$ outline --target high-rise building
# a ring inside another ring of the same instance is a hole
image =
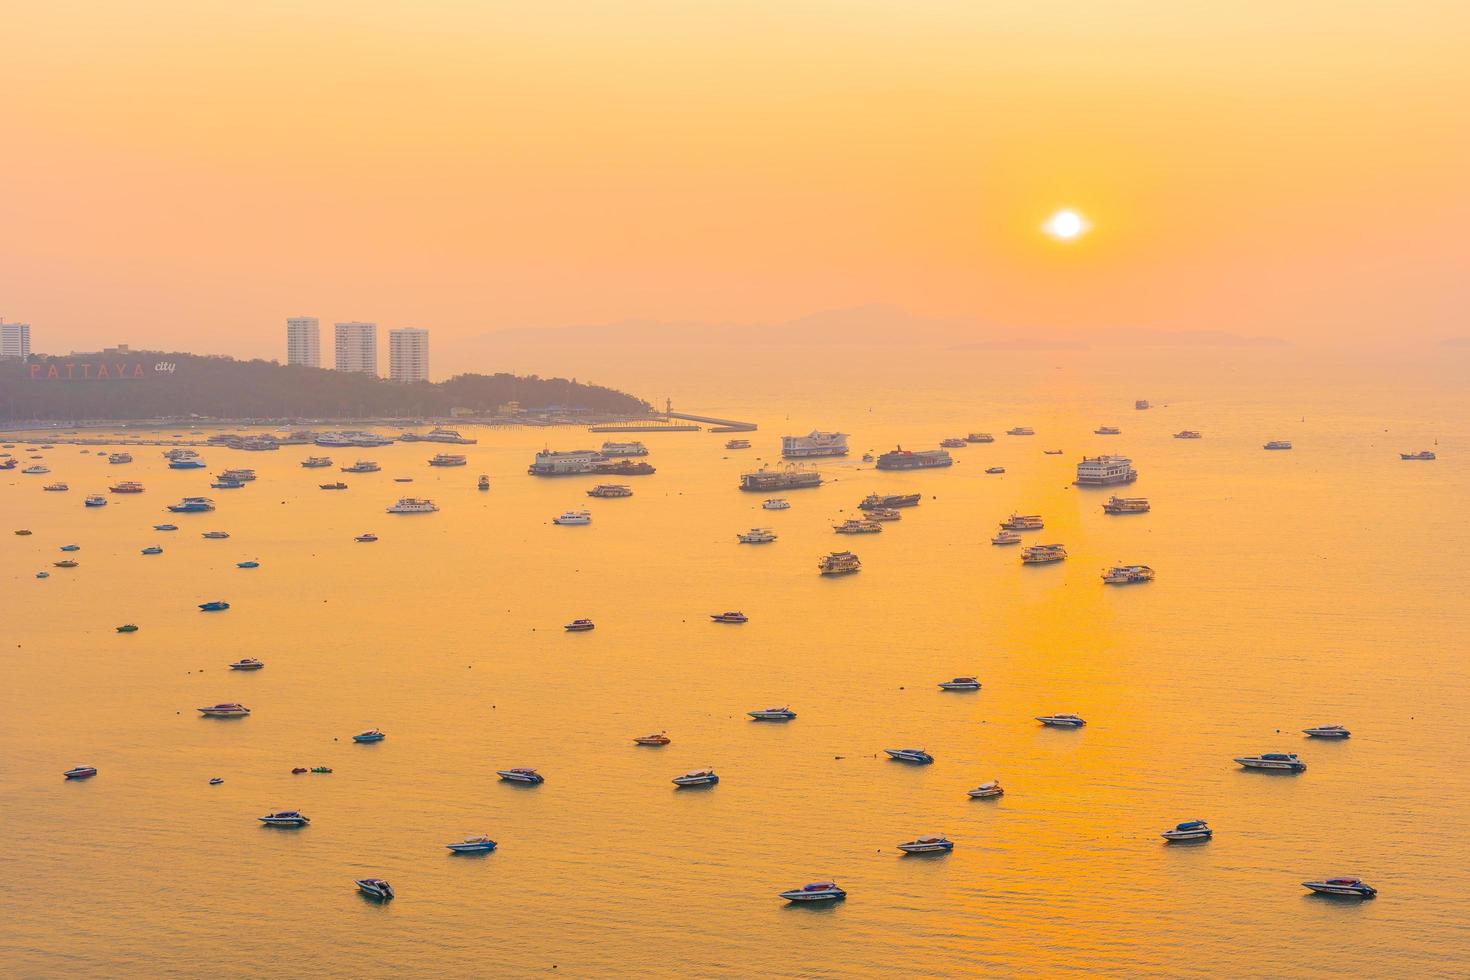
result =
[[[0,357],[14,357],[22,359],[28,358],[31,352],[30,335],[30,325],[26,323],[7,323],[0,320]]]
[[[365,373],[378,376],[376,337],[376,324],[369,322],[343,322],[335,324],[335,368],[339,371]]]
[[[429,380],[429,339],[427,330],[416,328],[391,329],[389,334],[390,358],[390,379],[395,382],[410,383]]]
[[[303,365],[316,368],[320,366],[320,337],[319,320],[315,317],[293,317],[287,319],[287,363],[291,365]]]

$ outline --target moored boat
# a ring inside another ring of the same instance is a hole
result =
[[[336,481],[332,483],[320,484],[318,489],[332,491],[336,491],[348,489],[348,484],[341,481]]]
[[[84,498],[84,506],[89,508],[105,506],[108,502],[106,498],[100,495],[93,494]]]
[[[633,738],[634,743],[641,746],[664,746],[671,743],[671,739],[667,736],[666,732],[659,732]]]
[[[65,492],[69,490],[69,486],[65,483],[61,482],[56,482],[43,486],[43,491],[54,492]]]
[[[999,524],[1002,529],[1018,531],[1044,530],[1044,521],[1040,515],[1022,515],[1014,513]]]
[[[455,853],[487,853],[496,849],[497,843],[485,835],[466,837],[463,841],[446,844],[447,848]]]
[[[913,748],[902,748],[898,749],[883,749],[893,760],[918,764],[931,764],[934,760],[933,756],[923,749]]]
[[[990,433],[980,432],[970,432],[965,438],[966,443],[990,443],[994,442],[994,437]]]
[[[94,767],[90,766],[77,766],[63,772],[63,776],[68,780],[85,779],[90,778],[96,775],[98,770]]]
[[[170,505],[166,508],[171,512],[182,513],[209,512],[216,508],[210,498],[193,496],[195,497],[185,497],[177,504]]]
[[[895,450],[883,453],[877,458],[876,467],[881,470],[901,470],[948,467],[954,463],[948,451],[943,449],[914,451],[904,450],[899,446]]]
[[[992,475],[1003,474],[1006,472],[1005,468],[1001,466],[993,466],[987,468],[985,472]]]
[[[1343,739],[1351,737],[1351,732],[1343,726],[1334,724],[1334,725],[1315,726],[1303,730],[1303,733],[1311,737],[1334,739]]]
[[[355,884],[361,892],[371,898],[381,901],[393,900],[395,894],[391,885],[388,881],[380,878],[366,878],[355,880]]]
[[[773,530],[766,528],[753,528],[746,532],[738,533],[737,538],[740,543],[769,543],[777,540],[777,536]]]
[[[798,715],[788,706],[776,706],[746,712],[753,720],[762,721],[787,721],[795,719]]]
[[[833,527],[834,533],[845,534],[867,534],[878,533],[883,530],[880,523],[866,520],[849,519]]]
[[[791,508],[789,502],[781,498],[770,498],[763,502],[762,508],[766,510],[783,510]]]
[[[790,902],[807,902],[830,901],[844,899],[847,895],[846,891],[840,888],[836,883],[829,881],[809,883],[798,889],[792,889],[778,893],[779,897]]]
[[[455,467],[467,465],[467,456],[456,454],[439,453],[427,461],[430,466],[441,467]]]
[[[1419,452],[1407,453],[1399,453],[1401,460],[1410,461],[1408,460],[1429,461],[1435,460],[1437,457],[1433,451],[1425,450]]]
[[[938,687],[946,691],[977,691],[981,689],[981,682],[975,676],[960,676],[947,681],[939,682]]]
[[[1000,530],[991,539],[992,545],[1009,545],[1018,544],[1023,540],[1020,534],[1011,530]]]
[[[1067,553],[1064,546],[1060,544],[1042,544],[1024,547],[1021,554],[1022,562],[1026,564],[1038,564],[1058,562],[1066,559]]]
[[[324,468],[332,466],[334,461],[329,457],[325,457],[311,456],[300,463],[301,467],[306,468]]]
[[[1295,753],[1264,753],[1256,756],[1237,757],[1233,760],[1243,768],[1257,770],[1290,772],[1295,773],[1306,771],[1307,765],[1299,759]]]
[[[145,488],[142,483],[137,481],[123,481],[109,487],[109,492],[117,494],[124,494],[143,493]]]
[[[1086,725],[1086,721],[1076,714],[1068,713],[1059,713],[1035,717],[1045,726],[1068,728],[1079,728]]]
[[[497,775],[504,781],[531,784],[539,784],[544,782],[544,777],[532,768],[512,768],[504,770],[497,770]]]
[[[908,854],[948,853],[954,849],[954,843],[943,836],[925,836],[897,845],[898,849]]]
[[[227,666],[232,670],[243,671],[257,671],[264,668],[265,664],[261,661],[257,659],[247,657],[231,663]]]
[[[985,799],[996,798],[1004,794],[1004,790],[998,780],[990,780],[968,791],[967,796],[976,799]]]
[[[606,484],[598,484],[586,492],[588,496],[596,498],[624,498],[633,496],[633,490],[626,485]]]
[[[1176,433],[1172,436],[1177,439],[1198,439],[1202,438],[1202,433],[1196,430],[1192,430],[1186,429]]]
[[[717,614],[711,614],[712,622],[721,623],[740,624],[748,622],[748,618],[743,612],[735,611],[729,611]]]
[[[1101,506],[1104,512],[1111,515],[1136,514],[1148,512],[1151,508],[1148,498],[1136,497],[1132,498],[1113,496]]]
[[[1179,823],[1173,828],[1162,832],[1160,836],[1171,842],[1183,842],[1207,840],[1212,838],[1213,833],[1204,820],[1192,820]]]
[[[355,536],[354,540],[359,543],[372,543],[378,541],[378,537],[375,533],[367,532],[362,534]]]
[[[1125,566],[1116,566],[1108,569],[1102,573],[1102,581],[1106,584],[1133,584],[1151,582],[1155,577],[1155,572],[1151,567],[1142,565],[1129,565]]]
[[[201,707],[197,709],[204,717],[229,718],[241,718],[246,717],[251,713],[250,709],[238,703],[221,703],[216,705]]]
[[[1290,440],[1271,440],[1264,444],[1263,448],[1267,450],[1291,450],[1293,446]]]
[[[564,625],[564,629],[568,632],[584,632],[594,630],[595,626],[592,620],[583,618],[585,619],[577,619]]]
[[[572,510],[565,512],[553,519],[552,523],[557,525],[572,526],[589,525],[592,519],[590,512],[586,510]]]
[[[227,610],[231,607],[227,601],[217,600],[199,604],[198,607],[201,611],[220,611]]]
[[[136,624],[129,623],[116,627],[116,632],[121,633],[130,633],[137,632],[139,628]]]
[[[1315,893],[1345,897],[1372,898],[1376,896],[1377,890],[1356,877],[1335,877],[1314,881],[1306,881],[1301,884]]]
[[[856,573],[861,570],[860,558],[850,551],[843,552],[833,552],[819,560],[819,572],[823,575],[843,575]]]
[[[864,498],[858,505],[861,510],[868,511],[883,509],[891,509],[918,506],[922,498],[920,493],[888,495],[873,493]]]
[[[201,538],[212,540],[221,540],[228,539],[230,536],[228,532],[217,530],[203,532]]]
[[[689,772],[673,778],[672,782],[681,787],[712,785],[719,783],[719,777],[710,767]]]
[[[386,734],[380,730],[376,729],[371,729],[352,736],[352,740],[356,743],[363,744],[368,744],[380,742],[386,738]]]
[[[439,508],[432,500],[419,498],[403,497],[386,509],[386,513],[397,514],[417,514],[438,512]]]

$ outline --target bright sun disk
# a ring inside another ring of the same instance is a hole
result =
[[[1058,211],[1049,217],[1041,226],[1044,233],[1058,240],[1068,241],[1078,237],[1090,229],[1090,225],[1084,217],[1075,211],[1068,209]]]

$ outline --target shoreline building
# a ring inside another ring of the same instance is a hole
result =
[[[376,324],[371,322],[340,322],[335,324],[335,367],[336,371],[363,373],[378,377],[378,363],[376,341]]]
[[[302,365],[315,368],[320,368],[320,334],[319,319],[315,317],[293,317],[287,319],[287,365]]]
[[[0,357],[15,358],[27,360],[31,354],[30,323],[5,322],[0,319]]]
[[[1103,486],[1130,483],[1137,479],[1137,471],[1132,467],[1131,458],[1118,455],[1105,455],[1097,457],[1085,457],[1077,465],[1076,486]]]
[[[389,331],[389,376],[392,381],[406,384],[429,380],[429,338],[427,329],[413,328],[400,328]]]

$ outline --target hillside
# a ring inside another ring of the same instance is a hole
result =
[[[0,420],[144,419],[188,415],[223,418],[350,418],[447,416],[453,407],[485,414],[512,400],[526,408],[560,406],[601,414],[638,414],[650,408],[644,401],[613,389],[559,378],[519,377],[508,374],[462,374],[440,383],[397,384],[360,375],[259,360],[239,361],[231,358],[154,350],[32,357],[30,361],[0,360]]]

